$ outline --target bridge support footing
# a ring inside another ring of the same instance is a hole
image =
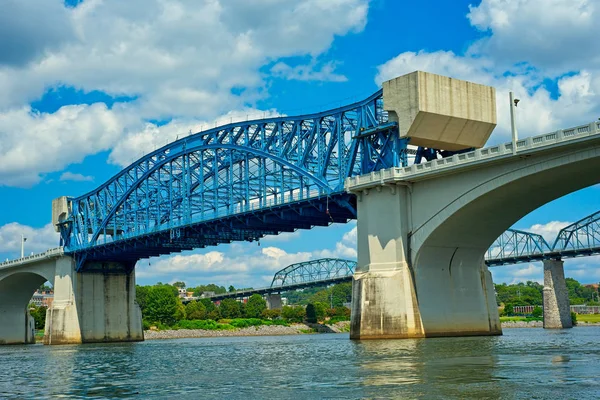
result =
[[[279,293],[271,293],[266,296],[266,298],[267,306],[269,310],[276,309],[281,309],[282,307],[282,303],[281,294]]]
[[[491,275],[483,261],[485,249],[427,245],[412,250],[416,255],[408,256],[410,209],[411,196],[406,186],[392,187],[379,187],[360,193],[357,198],[358,212],[357,230],[358,264],[353,279],[353,299],[350,338],[355,339],[374,339],[490,335],[502,334]]]
[[[62,257],[57,260],[53,304],[47,311],[44,344],[63,344],[140,341],[144,340],[141,319],[141,311],[135,300],[135,272],[127,272],[119,263],[106,263],[93,268],[94,272],[75,272],[75,261],[69,257]]]
[[[573,328],[570,312],[570,305],[564,273],[564,262],[561,260],[543,260],[544,272],[544,282],[543,295],[544,315],[543,327],[547,329],[552,329]]]

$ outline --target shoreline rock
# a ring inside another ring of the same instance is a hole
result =
[[[190,329],[168,330],[157,331],[155,330],[148,330],[144,331],[144,340],[151,340],[187,338],[218,337],[258,336],[274,336],[303,334],[320,333],[336,333],[347,332],[349,327],[349,321],[343,321],[331,325],[319,324],[293,324],[289,326],[280,326],[278,325],[250,327],[231,330],[212,330]]]

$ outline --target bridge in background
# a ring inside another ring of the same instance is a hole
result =
[[[356,267],[356,261],[330,258],[325,258],[293,264],[275,273],[273,280],[270,286],[261,288],[241,290],[203,297],[214,301],[218,301],[227,298],[247,298],[254,294],[268,295],[274,293],[279,293],[312,287],[328,286],[333,284],[351,281]],[[185,302],[199,299],[197,298],[188,298]]]
[[[495,266],[553,259],[561,259],[596,255],[600,254],[600,210],[560,230],[555,240],[551,245],[540,235],[524,231],[510,229],[501,235],[488,250],[486,254],[486,265]]]

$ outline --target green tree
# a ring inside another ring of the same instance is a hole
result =
[[[317,322],[317,318],[314,304],[310,303],[306,306],[306,321],[309,323],[315,323]]]
[[[318,302],[314,303],[315,314],[317,321],[324,321],[327,314],[327,311],[330,307],[326,304]],[[308,312],[307,310],[307,314],[308,316]]]
[[[172,284],[172,285],[177,288],[181,289],[185,289],[186,287],[186,286],[185,282],[181,281],[178,281]]]
[[[162,285],[158,286],[155,286],[150,289],[147,296],[146,313],[145,317],[151,322],[159,322],[170,326],[174,324],[177,320],[181,318],[181,302],[177,295],[177,289],[169,285]]]
[[[514,314],[514,309],[512,304],[508,303],[509,304],[505,304],[504,310],[503,314],[507,316],[513,316]]]
[[[220,313],[223,318],[237,318],[241,317],[240,305],[235,299],[229,298],[221,301],[219,308],[220,309]]]
[[[38,307],[34,304],[33,303],[29,305],[29,309],[30,315],[34,318],[35,324],[35,329],[44,329],[45,325],[47,307],[43,306]]]
[[[206,318],[206,309],[205,305],[201,302],[197,301],[190,301],[185,307],[186,319],[191,320],[202,320]]]
[[[150,286],[142,286],[136,285],[136,301],[140,307],[142,314],[144,317],[147,311],[147,302],[148,294],[152,287]]]
[[[532,316],[536,318],[538,318],[542,317],[543,313],[543,311],[542,307],[538,306],[535,306],[532,312]]]
[[[235,292],[236,290],[234,286],[232,285],[230,285],[228,289],[228,292]]]
[[[300,306],[284,306],[282,309],[281,316],[286,320],[290,322],[302,322],[306,315],[304,307]]]
[[[261,295],[257,294],[253,294],[248,300],[246,307],[246,311],[245,316],[248,318],[260,318],[261,314],[267,307],[266,302]]]
[[[266,309],[262,312],[261,316],[263,319],[274,320],[280,317],[281,317],[281,309]]]
[[[219,286],[215,284],[210,284],[206,285],[200,285],[193,289],[193,295],[197,297],[201,296],[203,293],[208,292],[213,292],[216,294],[222,294],[227,292],[227,291],[224,286]]]

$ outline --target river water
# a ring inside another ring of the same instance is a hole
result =
[[[412,340],[350,341],[347,334],[327,334],[267,337],[208,338],[149,341],[139,343],[66,346],[0,346],[0,398],[16,399],[31,398],[128,398],[293,399],[412,398],[435,399],[464,398],[493,399],[575,399],[600,398],[600,327],[580,327],[569,330],[547,331],[540,329],[505,329],[502,337],[445,338]]]

